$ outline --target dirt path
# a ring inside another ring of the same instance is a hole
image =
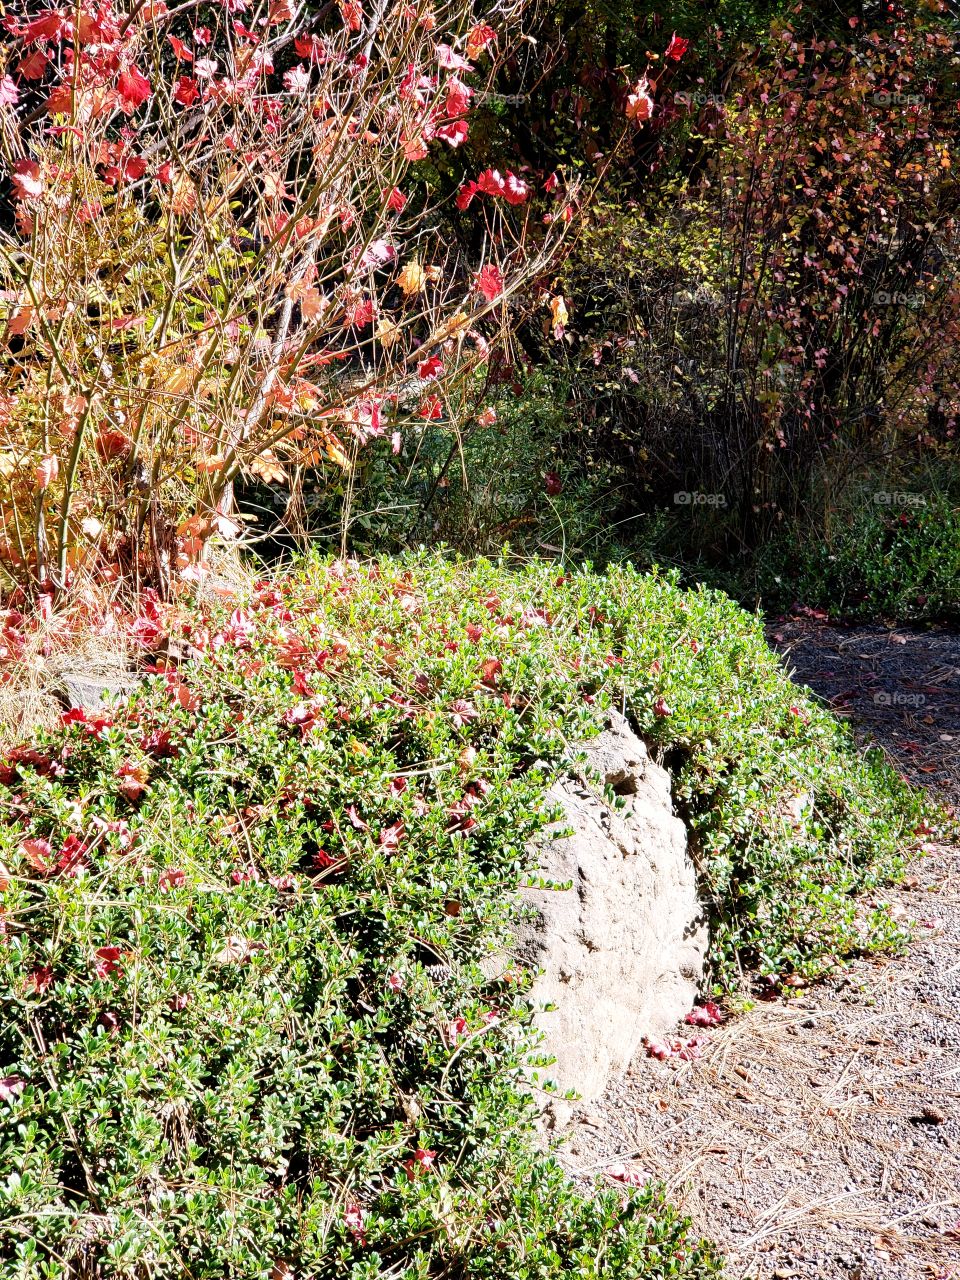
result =
[[[918,923],[916,941],[905,958],[856,962],[846,974],[812,988],[799,998],[762,1003],[714,1031],[701,1059],[686,1064],[640,1058],[598,1103],[577,1112],[562,1160],[576,1176],[660,1178],[700,1229],[724,1249],[731,1277],[825,1280],[960,1280],[960,848],[939,847],[917,865],[903,886],[883,898]],[[808,621],[773,626],[771,639],[803,682],[853,716],[858,737],[881,743],[904,774],[955,801],[960,787],[960,636],[899,632],[905,643],[878,629],[843,631]]]

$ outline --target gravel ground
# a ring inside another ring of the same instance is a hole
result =
[[[601,1100],[576,1112],[560,1157],[576,1178],[663,1179],[673,1198],[725,1252],[731,1277],[786,1280],[960,1280],[960,849],[940,845],[918,862],[902,886],[883,895],[893,911],[916,921],[916,939],[906,957],[857,961],[843,974],[786,998],[760,1003],[711,1032],[701,1058],[690,1063],[639,1058]],[[937,791],[949,804],[960,788],[960,637],[939,633],[907,634],[905,645],[876,628],[854,632],[793,622],[773,627],[771,641],[788,654],[799,680],[856,714],[858,737],[881,742],[905,774]],[[922,709],[893,700],[894,692],[923,693]]]
[[[780,653],[797,682],[811,687],[839,717],[850,720],[860,741],[880,743],[898,770],[913,782],[937,792],[944,801],[960,809],[960,634],[943,630],[884,629],[880,627],[842,628],[803,618],[789,618],[768,626],[769,644]]]

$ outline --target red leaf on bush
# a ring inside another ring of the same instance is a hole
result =
[[[492,264],[488,264],[475,274],[475,285],[487,301],[492,302],[502,294],[504,282],[504,278],[498,267]]]
[[[469,129],[467,122],[462,120],[440,126],[436,130],[436,136],[453,148],[457,147],[467,140]]]
[[[44,183],[41,172],[41,167],[37,162],[25,159],[15,161],[12,172],[11,181],[16,197],[25,200],[42,196],[44,189]]]
[[[653,707],[654,715],[660,718],[664,718],[672,715],[672,711],[665,698],[661,695],[654,700]]]
[[[186,44],[176,36],[168,35],[167,38],[177,58],[181,60],[191,62],[194,56],[192,52]]]
[[[174,90],[173,99],[177,104],[184,106],[191,106],[200,97],[199,88],[196,81],[189,77],[183,76],[178,79]]]
[[[437,44],[436,49],[436,55],[440,66],[444,69],[458,71],[456,70],[473,71],[471,63],[458,54],[449,46],[445,44]]]
[[[642,123],[650,119],[653,113],[654,102],[649,92],[649,83],[644,76],[635,86],[627,98],[625,113],[628,119],[638,123]]]
[[[141,73],[137,67],[131,65],[120,72],[117,82],[117,90],[120,96],[123,109],[129,114],[134,111],[152,96],[152,90],[149,80]]]
[[[443,416],[443,408],[442,403],[437,396],[430,396],[425,399],[421,405],[419,411],[419,416],[423,419],[429,421],[440,420]]]
[[[548,471],[544,476],[544,489],[548,496],[558,496],[563,490],[563,485],[559,475],[554,471]]]
[[[474,198],[479,192],[479,188],[476,182],[470,180],[461,187],[455,200],[456,206],[459,210],[464,211],[467,209]]]
[[[669,43],[665,52],[665,57],[675,61],[680,61],[689,49],[689,40],[678,36],[673,32]]]

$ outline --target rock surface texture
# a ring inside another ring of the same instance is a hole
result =
[[[600,1096],[612,1075],[625,1071],[645,1036],[656,1037],[671,1029],[691,1009],[704,973],[707,932],[683,822],[674,816],[668,774],[651,760],[644,744],[619,715],[603,733],[585,745],[586,767],[579,778],[556,783],[549,798],[562,804],[572,835],[538,841],[540,873],[552,882],[571,883],[566,889],[525,888],[521,891],[524,907],[532,909],[517,931],[516,955],[524,964],[544,970],[531,991],[535,1004],[557,1006],[539,1011],[535,1021],[546,1037],[540,1052],[556,1057],[554,1065],[536,1071],[534,1083],[552,1080],[561,1094],[573,1088],[585,1102]],[[559,1096],[544,1097],[555,1124],[565,1124],[573,1108]],[[616,807],[603,797],[604,782],[616,792]],[[590,769],[603,781],[590,780]]]

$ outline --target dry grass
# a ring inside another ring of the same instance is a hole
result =
[[[130,645],[120,626],[94,628],[88,623],[78,624],[68,613],[38,621],[35,629],[27,632],[23,653],[3,665],[0,689],[0,751],[22,742],[38,729],[56,726],[64,707],[64,677],[74,675],[94,681],[115,682],[125,675],[129,667]]]

